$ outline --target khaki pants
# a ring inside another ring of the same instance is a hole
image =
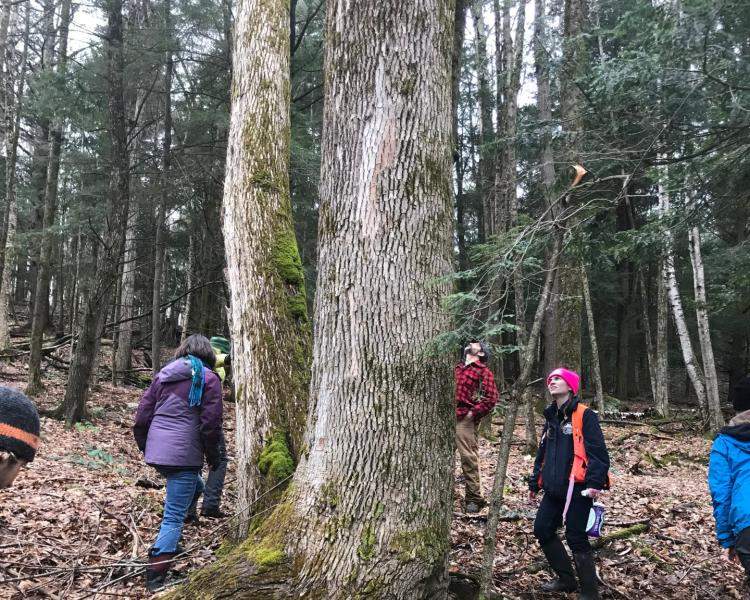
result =
[[[484,503],[481,493],[479,461],[478,452],[477,433],[479,424],[474,422],[474,418],[465,418],[458,421],[456,425],[456,440],[466,484],[465,503],[474,502],[479,503],[480,505]]]

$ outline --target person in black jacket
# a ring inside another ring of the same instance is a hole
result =
[[[593,502],[608,482],[609,457],[597,415],[593,410],[585,408],[582,418],[583,443],[586,455],[585,466],[575,472],[575,483],[570,490],[571,471],[574,467],[573,415],[579,404],[578,395],[580,379],[575,372],[565,369],[556,369],[547,377],[547,386],[553,400],[544,412],[545,424],[532,475],[529,480],[530,498],[535,499],[540,490],[545,491],[534,522],[534,533],[557,579],[542,585],[543,592],[572,592],[578,589],[570,558],[557,534],[557,529],[565,522],[567,542],[574,556],[581,588],[580,599],[591,600],[600,598],[594,560],[586,530],[589,515]]]

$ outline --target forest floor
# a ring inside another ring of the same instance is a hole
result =
[[[90,420],[69,431],[58,420],[42,418],[42,441],[36,460],[20,475],[14,488],[0,492],[0,595],[1,599],[44,598],[71,599],[96,598],[145,598],[141,565],[159,525],[163,499],[163,483],[152,469],[144,465],[130,430],[140,390],[101,383],[89,400]],[[603,498],[607,508],[606,534],[641,522],[649,527],[645,532],[605,544],[598,553],[605,598],[651,598],[740,598],[742,575],[739,567],[726,561],[714,539],[710,500],[706,483],[706,467],[710,441],[675,424],[658,429],[649,425],[605,426],[605,434],[612,454],[614,489]],[[506,598],[552,598],[534,592],[548,576],[532,534],[533,507],[528,501],[525,480],[533,461],[520,441],[513,446],[506,489],[506,521],[500,523],[494,577],[498,589]],[[451,535],[450,572],[476,575],[480,562],[485,515],[465,516],[457,498]],[[199,525],[185,527],[182,543],[187,552],[176,568],[183,574],[212,560],[230,522],[203,519]],[[42,411],[52,409],[63,398],[64,373],[50,369],[46,373],[47,392],[37,400]],[[224,499],[225,508],[231,511],[236,496],[233,458],[234,416],[230,406],[225,415],[230,465]],[[488,496],[498,443],[482,439],[480,447],[484,488]],[[22,388],[25,382],[25,366],[6,363],[0,364],[0,384]],[[456,461],[456,498],[463,494],[462,477]],[[523,424],[519,424],[516,440],[523,440]]]

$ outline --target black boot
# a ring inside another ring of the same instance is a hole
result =
[[[541,547],[550,566],[558,578],[555,580],[542,584],[541,588],[543,592],[572,592],[578,589],[572,565],[568,554],[560,539],[556,535],[554,538]]]
[[[594,557],[590,551],[585,553],[575,553],[574,557],[580,583],[581,591],[579,595],[579,600],[600,600],[601,597],[598,590],[598,582]]]
[[[175,553],[165,553],[154,556],[149,554],[149,564],[146,571],[146,587],[148,591],[152,593],[160,590],[164,587],[168,573],[172,564]]]

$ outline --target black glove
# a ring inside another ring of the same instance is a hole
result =
[[[224,365],[225,367],[229,367],[231,364],[231,356],[230,354],[226,354],[224,358]]]

